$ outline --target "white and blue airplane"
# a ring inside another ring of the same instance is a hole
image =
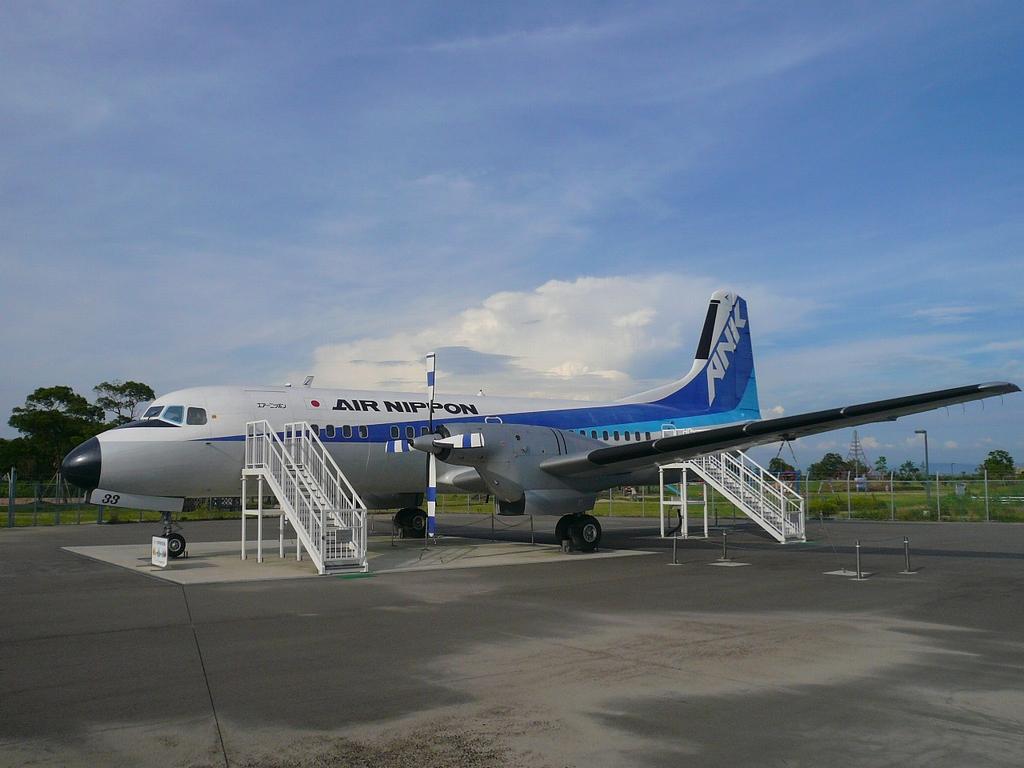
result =
[[[401,444],[437,455],[437,492],[493,494],[503,514],[537,513],[561,516],[556,529],[560,539],[568,533],[586,549],[596,548],[602,535],[597,519],[589,514],[599,492],[616,486],[657,483],[658,465],[705,454],[794,439],[826,431],[896,418],[954,404],[1020,391],[1009,382],[982,383],[778,418],[761,420],[746,301],[728,290],[713,293],[692,366],[684,378],[612,403],[439,394],[430,404],[423,394],[279,386],[212,386],[183,389],[156,398],[140,419],[107,431],[78,445],[62,462],[65,479],[85,489],[102,489],[98,501],[116,504],[121,495],[131,496],[133,506],[160,510],[179,509],[183,497],[238,496],[247,422],[266,419],[278,431],[288,422],[308,421],[367,505],[373,509],[399,509],[394,521],[411,535],[421,535],[427,524],[423,504],[425,473],[423,453],[393,449]],[[486,449],[453,450],[422,436],[432,432],[444,435],[482,433]]]

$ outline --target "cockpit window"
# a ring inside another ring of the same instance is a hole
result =
[[[204,408],[189,407],[187,410],[187,416],[186,423],[189,425],[205,425],[207,422],[207,416]]]
[[[146,410],[141,419],[147,419],[156,418],[159,413],[162,410],[163,406],[152,406]]]
[[[161,415],[161,418],[166,421],[180,425],[182,423],[184,415],[184,407],[179,405],[172,406],[167,406]]]

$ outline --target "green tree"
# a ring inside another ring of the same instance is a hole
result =
[[[12,467],[16,468],[19,476],[28,478],[35,475],[35,470],[38,463],[36,455],[28,441],[22,437],[11,439],[0,439],[0,473],[5,473]]]
[[[1005,450],[999,449],[990,452],[984,461],[979,467],[979,472],[987,471],[990,477],[1004,478],[1014,475],[1014,461],[1011,455]]]
[[[808,469],[808,474],[819,479],[843,477],[852,469],[850,465],[839,453],[829,452],[824,455],[821,460],[810,465]]]
[[[911,460],[906,460],[897,470],[898,477],[902,480],[906,480],[919,479],[922,470]]]
[[[36,471],[55,471],[66,453],[79,443],[101,431],[105,426],[103,419],[103,410],[67,386],[40,387],[27,397],[24,405],[15,407],[9,420],[9,425],[22,433],[26,451],[38,465]]]
[[[124,424],[136,418],[138,408],[140,404],[149,402],[156,398],[152,388],[146,384],[134,381],[115,381],[103,382],[93,389],[97,395],[96,405],[105,412],[113,414],[111,423],[116,425]]]
[[[795,472],[794,467],[780,457],[775,457],[768,463],[768,469],[772,474],[777,475],[787,472]]]
[[[877,474],[882,475],[888,474],[890,470],[887,464],[887,457],[883,456],[879,456],[874,463],[874,469]]]

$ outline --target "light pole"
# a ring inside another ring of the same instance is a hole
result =
[[[926,503],[930,510],[930,485],[929,480],[930,476],[929,469],[928,438],[927,430],[919,429],[915,430],[915,434],[920,434],[924,436],[925,464],[925,479]]]

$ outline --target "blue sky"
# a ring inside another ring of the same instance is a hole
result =
[[[13,3],[0,8],[0,254],[3,266],[0,410],[5,414],[36,386],[69,382],[85,392],[102,379],[134,377],[165,391],[195,383],[278,382],[315,372],[321,384],[402,387],[429,348],[451,348],[444,388],[591,398],[620,396],[687,369],[707,297],[715,287],[732,287],[749,299],[763,409],[790,412],[988,379],[1024,380],[1024,100],[1024,8],[1018,3],[524,3],[86,4]],[[919,457],[913,427],[928,427],[937,461],[975,463],[991,447],[1005,447],[1024,461],[1024,396],[862,431],[890,458]],[[798,444],[811,459],[834,444],[845,454],[848,432]]]

